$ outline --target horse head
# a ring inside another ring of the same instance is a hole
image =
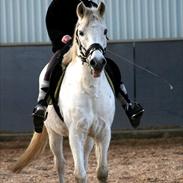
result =
[[[78,17],[78,21],[76,25],[75,32],[75,41],[77,46],[76,53],[81,59],[83,63],[86,63],[90,66],[91,70],[91,74],[92,73],[94,77],[99,77],[103,69],[106,64],[106,60],[104,56],[106,50],[107,44],[107,29],[104,20],[105,6],[103,2],[99,2],[101,3],[96,7],[87,8],[83,3],[78,4],[76,12]]]

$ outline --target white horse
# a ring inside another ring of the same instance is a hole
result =
[[[107,155],[111,137],[111,126],[113,121],[115,110],[115,101],[113,92],[109,84],[104,71],[106,61],[104,54],[107,44],[106,34],[107,30],[104,21],[105,4],[101,2],[97,8],[88,8],[81,2],[77,7],[77,11],[78,21],[76,25],[73,45],[69,53],[72,54],[72,60],[66,70],[59,94],[59,104],[60,111],[64,118],[64,122],[60,120],[52,105],[48,107],[48,116],[42,134],[34,133],[32,140],[26,151],[22,156],[13,169],[13,171],[18,172],[32,160],[32,158],[38,155],[45,145],[47,134],[48,133],[50,147],[53,153],[55,163],[58,173],[60,183],[64,183],[64,168],[63,145],[63,136],[68,136],[71,149],[74,160],[74,173],[76,182],[81,183],[87,183],[87,173],[86,175],[89,155],[95,143],[95,145],[97,164],[97,179],[102,183],[107,181],[108,173]],[[42,80],[47,67],[45,67],[40,76],[40,80]]]

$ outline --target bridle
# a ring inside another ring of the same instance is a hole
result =
[[[80,52],[80,55],[78,55],[81,59],[83,63],[87,63],[89,64],[88,60],[89,56],[91,56],[93,52],[97,50],[100,51],[104,56],[106,52],[106,46],[104,49],[99,43],[95,43],[91,44],[89,48],[87,49],[83,46],[80,40],[79,41],[78,28],[76,31],[76,43],[78,44]]]

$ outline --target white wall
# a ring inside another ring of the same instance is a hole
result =
[[[139,39],[174,39],[183,38],[183,0],[104,0],[107,4],[107,8],[106,21],[109,28],[110,37],[115,40],[122,39],[120,40]]]
[[[49,40],[46,29],[45,22],[45,17],[47,8],[51,0],[0,0],[0,43],[14,43],[12,44],[21,43],[41,43],[48,42]]]
[[[106,21],[109,31],[109,38],[112,40],[125,40],[138,39],[142,40],[147,39],[179,39],[183,38],[183,0],[104,0],[107,6],[106,9]],[[49,40],[45,26],[45,17],[47,8],[51,0],[0,0],[0,44],[5,44],[44,43],[48,43]]]

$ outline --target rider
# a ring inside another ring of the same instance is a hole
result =
[[[48,105],[48,99],[50,88],[50,81],[51,77],[55,75],[55,68],[62,62],[63,56],[69,49],[71,45],[72,36],[74,32],[75,25],[77,21],[76,8],[78,4],[82,1],[87,7],[97,7],[97,4],[92,1],[88,0],[52,0],[47,11],[46,19],[46,23],[48,34],[52,43],[52,47],[53,55],[49,62],[46,73],[44,77],[44,82],[40,83],[40,87],[38,99],[38,102],[33,111],[33,120],[35,128],[35,131],[39,133],[42,132],[43,124],[46,117],[46,109]],[[139,124],[144,110],[140,104],[132,103],[129,98],[124,84],[121,80],[121,75],[118,67],[111,59],[107,58],[106,72],[107,72],[111,79],[115,89],[116,96],[120,101],[132,125],[135,129]]]

